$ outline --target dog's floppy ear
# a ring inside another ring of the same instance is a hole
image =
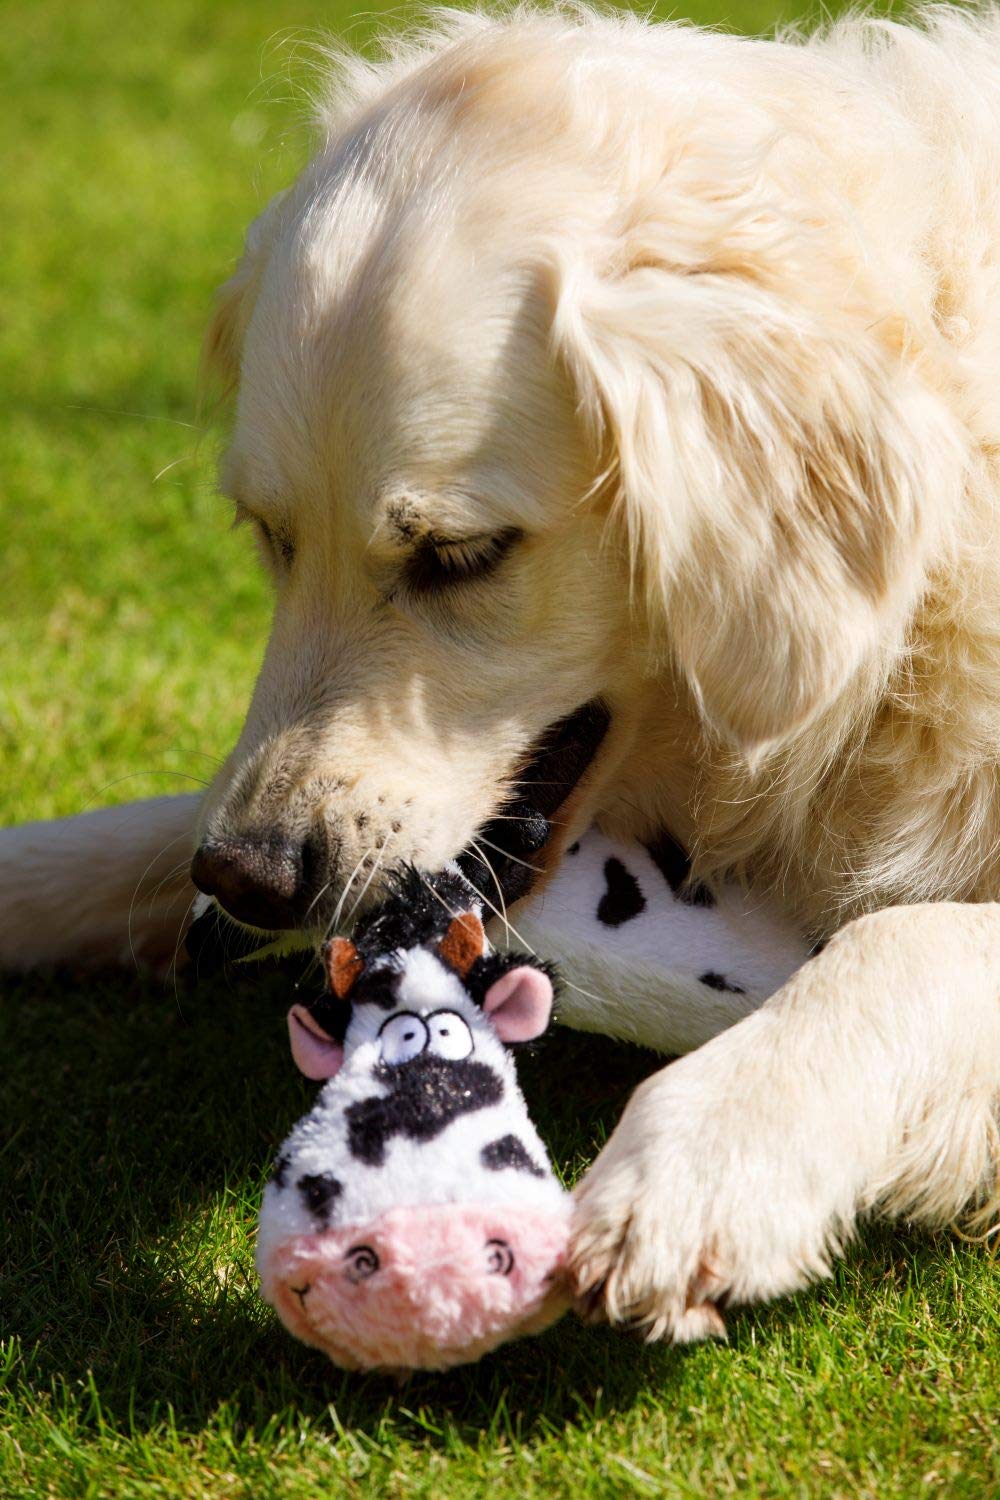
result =
[[[213,380],[218,381],[225,395],[229,394],[237,383],[244,338],[269,250],[279,226],[281,206],[286,193],[279,193],[251,223],[246,234],[243,253],[233,273],[217,291],[213,313],[203,338],[199,384],[203,393]]]
[[[679,662],[710,724],[745,752],[764,751],[816,717],[861,665],[891,641],[921,592],[929,555],[946,528],[964,479],[965,450],[957,425],[940,399],[861,322],[833,309],[825,326],[818,311],[738,273],[683,274],[655,263],[647,247],[639,264],[611,279],[566,270],[560,277],[554,328],[555,342],[575,384],[582,411],[602,444],[609,482],[617,488],[611,523],[624,525],[636,584],[645,592],[654,639]]]

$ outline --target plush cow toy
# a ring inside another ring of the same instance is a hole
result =
[[[345,1367],[441,1368],[475,1358],[508,1338],[538,1330],[556,1318],[568,1301],[560,1275],[568,1229],[568,1200],[527,1115],[507,1045],[540,1035],[550,1019],[553,970],[521,955],[492,953],[484,937],[479,896],[458,873],[425,878],[413,872],[386,904],[358,926],[353,942],[339,937],[326,949],[331,993],[311,1006],[293,1006],[289,1019],[293,1055],[307,1076],[330,1081],[282,1148],[262,1209],[258,1259],[264,1290],[291,1331]],[[688,858],[668,833],[643,844],[623,844],[593,830],[569,850],[554,878],[524,905],[517,918],[518,937],[557,959],[565,981],[560,1020],[685,1053],[752,1011],[806,959],[809,945],[776,904],[727,885],[713,892],[691,881]]]
[[[504,1340],[541,1329],[562,1313],[569,1301],[561,1273],[568,1235],[570,1202],[529,1119],[508,1046],[538,1037],[549,1025],[554,982],[550,968],[524,956],[490,952],[477,895],[457,872],[425,878],[413,872],[401,880],[393,897],[347,938],[337,937],[325,949],[330,993],[310,1006],[293,1005],[288,1020],[293,1056],[307,1077],[327,1080],[312,1111],[293,1130],[281,1149],[262,1205],[257,1256],[263,1291],[291,1332],[347,1369],[440,1369],[475,1359]]]

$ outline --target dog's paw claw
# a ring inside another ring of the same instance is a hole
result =
[[[671,1340],[678,1344],[702,1341],[711,1338],[727,1342],[728,1336],[724,1320],[716,1304],[710,1301],[688,1305],[672,1320],[669,1332]]]
[[[729,1290],[716,1253],[704,1252],[697,1260],[692,1274],[682,1275],[671,1256],[661,1257],[656,1239],[634,1210],[623,1225],[615,1226],[588,1207],[587,1193],[578,1198],[575,1240],[568,1271],[578,1314],[588,1324],[608,1323],[640,1335],[647,1343],[664,1340],[682,1344],[709,1338],[727,1339],[720,1303]]]
[[[609,1322],[604,1298],[605,1282],[603,1278],[594,1281],[580,1277],[577,1282],[574,1297],[574,1307],[579,1317],[587,1324],[599,1324]]]

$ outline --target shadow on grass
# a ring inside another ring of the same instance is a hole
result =
[[[0,1325],[22,1341],[19,1377],[34,1393],[83,1390],[92,1371],[105,1422],[121,1430],[143,1431],[170,1417],[179,1430],[197,1430],[223,1405],[236,1428],[259,1430],[281,1413],[337,1423],[371,1435],[391,1412],[403,1410],[430,1442],[446,1433],[474,1442],[489,1431],[524,1437],[629,1406],[652,1381],[662,1396],[681,1369],[684,1356],[567,1319],[540,1340],[507,1346],[471,1370],[413,1377],[401,1391],[381,1377],[340,1376],[321,1355],[295,1344],[256,1295],[251,1237],[262,1184],[277,1144],[311,1099],[312,1088],[297,1077],[286,1054],[283,1017],[290,993],[289,977],[273,973],[252,983],[212,980],[176,991],[138,982],[34,979],[5,987],[1,1052],[17,1061],[0,1086],[0,1105],[10,1144],[0,1163],[7,1239],[0,1282]],[[599,1149],[634,1085],[657,1064],[651,1054],[557,1031],[521,1064],[525,1092],[556,1159],[574,1173]]]

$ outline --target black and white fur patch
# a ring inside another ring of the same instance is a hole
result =
[[[488,1170],[495,1171],[510,1169],[527,1172],[536,1177],[541,1178],[545,1176],[544,1171],[534,1161],[521,1140],[515,1134],[508,1134],[489,1142],[481,1148],[480,1157],[482,1163]]]
[[[807,943],[773,900],[743,891],[734,883],[722,883],[715,893],[691,878],[691,864],[683,848],[667,833],[643,843],[625,843],[590,829],[534,900],[516,916],[519,935],[536,951],[553,957],[566,977],[558,1013],[565,1023],[681,1052],[690,1050],[744,1017],[791,975],[806,959]]]
[[[499,1103],[503,1096],[503,1079],[487,1064],[468,1058],[454,1060],[423,1053],[399,1067],[377,1062],[371,1073],[376,1083],[388,1085],[388,1091],[351,1104],[345,1112],[348,1125],[347,1146],[354,1158],[370,1166],[382,1165],[388,1140],[399,1134],[421,1142],[431,1141],[459,1116]]]
[[[296,1186],[309,1210],[324,1226],[328,1224],[334,1206],[342,1191],[342,1183],[330,1173],[316,1173],[299,1176]]]
[[[645,844],[646,851],[667,882],[672,893],[681,901],[692,906],[713,907],[716,900],[710,889],[700,882],[690,883],[691,861],[685,850],[665,829],[660,835]]]
[[[611,857],[605,861],[604,870],[606,889],[597,906],[597,920],[609,927],[618,927],[638,916],[646,908],[646,899],[636,878],[617,857]]]
[[[713,971],[707,971],[699,976],[699,982],[716,991],[738,994],[746,994],[745,989]]]

